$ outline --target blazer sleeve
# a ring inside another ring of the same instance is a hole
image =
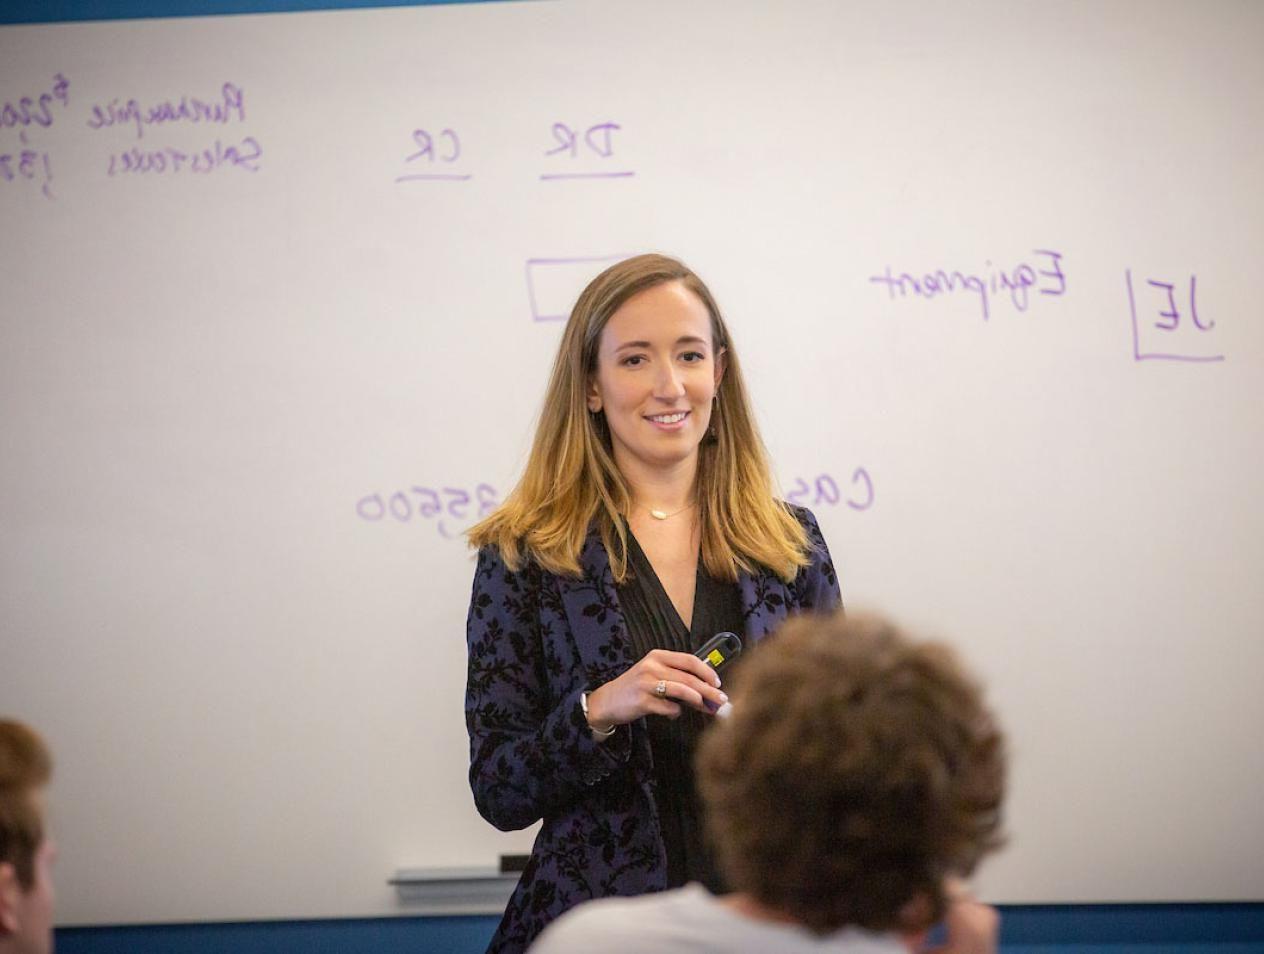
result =
[[[837,574],[827,545],[814,514],[808,508],[793,506],[793,511],[807,533],[810,550],[810,563],[800,570],[794,582],[794,591],[798,601],[798,608],[803,611],[829,612],[842,606],[841,595]]]
[[[470,784],[479,813],[495,827],[505,831],[523,828],[583,797],[587,789],[630,760],[630,727],[620,726],[612,737],[596,742],[582,713],[579,696],[586,688],[581,671],[575,671],[574,684],[559,693],[549,679],[565,683],[565,667],[575,667],[574,659],[560,659],[548,647],[542,631],[540,607],[548,575],[531,565],[517,572],[510,571],[494,547],[484,547],[479,554],[467,624],[468,663],[465,710],[471,757]]]

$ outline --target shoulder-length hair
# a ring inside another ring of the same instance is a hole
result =
[[[596,525],[610,559],[613,576],[621,584],[627,577],[627,543],[624,519],[632,504],[629,488],[615,462],[604,414],[588,412],[587,390],[596,370],[600,335],[613,314],[635,294],[668,282],[679,282],[699,298],[709,313],[715,354],[723,352],[724,372],[717,391],[710,432],[700,446],[695,492],[701,529],[702,560],[715,579],[736,581],[738,574],[763,566],[788,581],[808,562],[807,534],[788,506],[775,497],[767,454],[750,407],[736,349],[713,297],[701,279],[680,261],[650,253],[619,262],[598,275],[581,294],[565,327],[526,468],[519,482],[497,510],[468,531],[472,547],[496,546],[509,569],[518,570],[529,559],[551,573],[580,577],[579,556],[591,526]]]

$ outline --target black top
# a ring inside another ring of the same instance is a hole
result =
[[[726,890],[704,842],[700,809],[694,785],[693,758],[698,739],[712,717],[682,704],[679,720],[650,715],[646,720],[654,768],[655,796],[666,853],[668,887],[678,887],[690,881],[700,882],[718,894]],[[743,613],[738,585],[712,579],[699,557],[692,624],[686,627],[641,548],[629,530],[628,578],[617,590],[636,660],[655,648],[693,653],[718,632],[743,633]]]

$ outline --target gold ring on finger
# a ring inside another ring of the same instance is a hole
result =
[[[667,694],[667,684],[666,680],[659,680],[653,690],[655,695],[660,698],[665,698]]]

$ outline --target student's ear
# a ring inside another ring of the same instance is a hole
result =
[[[587,388],[587,406],[589,411],[595,413],[601,411],[602,407],[602,402],[595,375],[589,377]]]
[[[21,887],[18,881],[16,870],[10,862],[1,862],[0,867],[0,937],[7,935],[15,935],[20,927],[17,911]]]
[[[923,946],[926,935],[933,924],[934,900],[924,892],[919,891],[903,906],[897,916],[898,930],[919,949]]]

